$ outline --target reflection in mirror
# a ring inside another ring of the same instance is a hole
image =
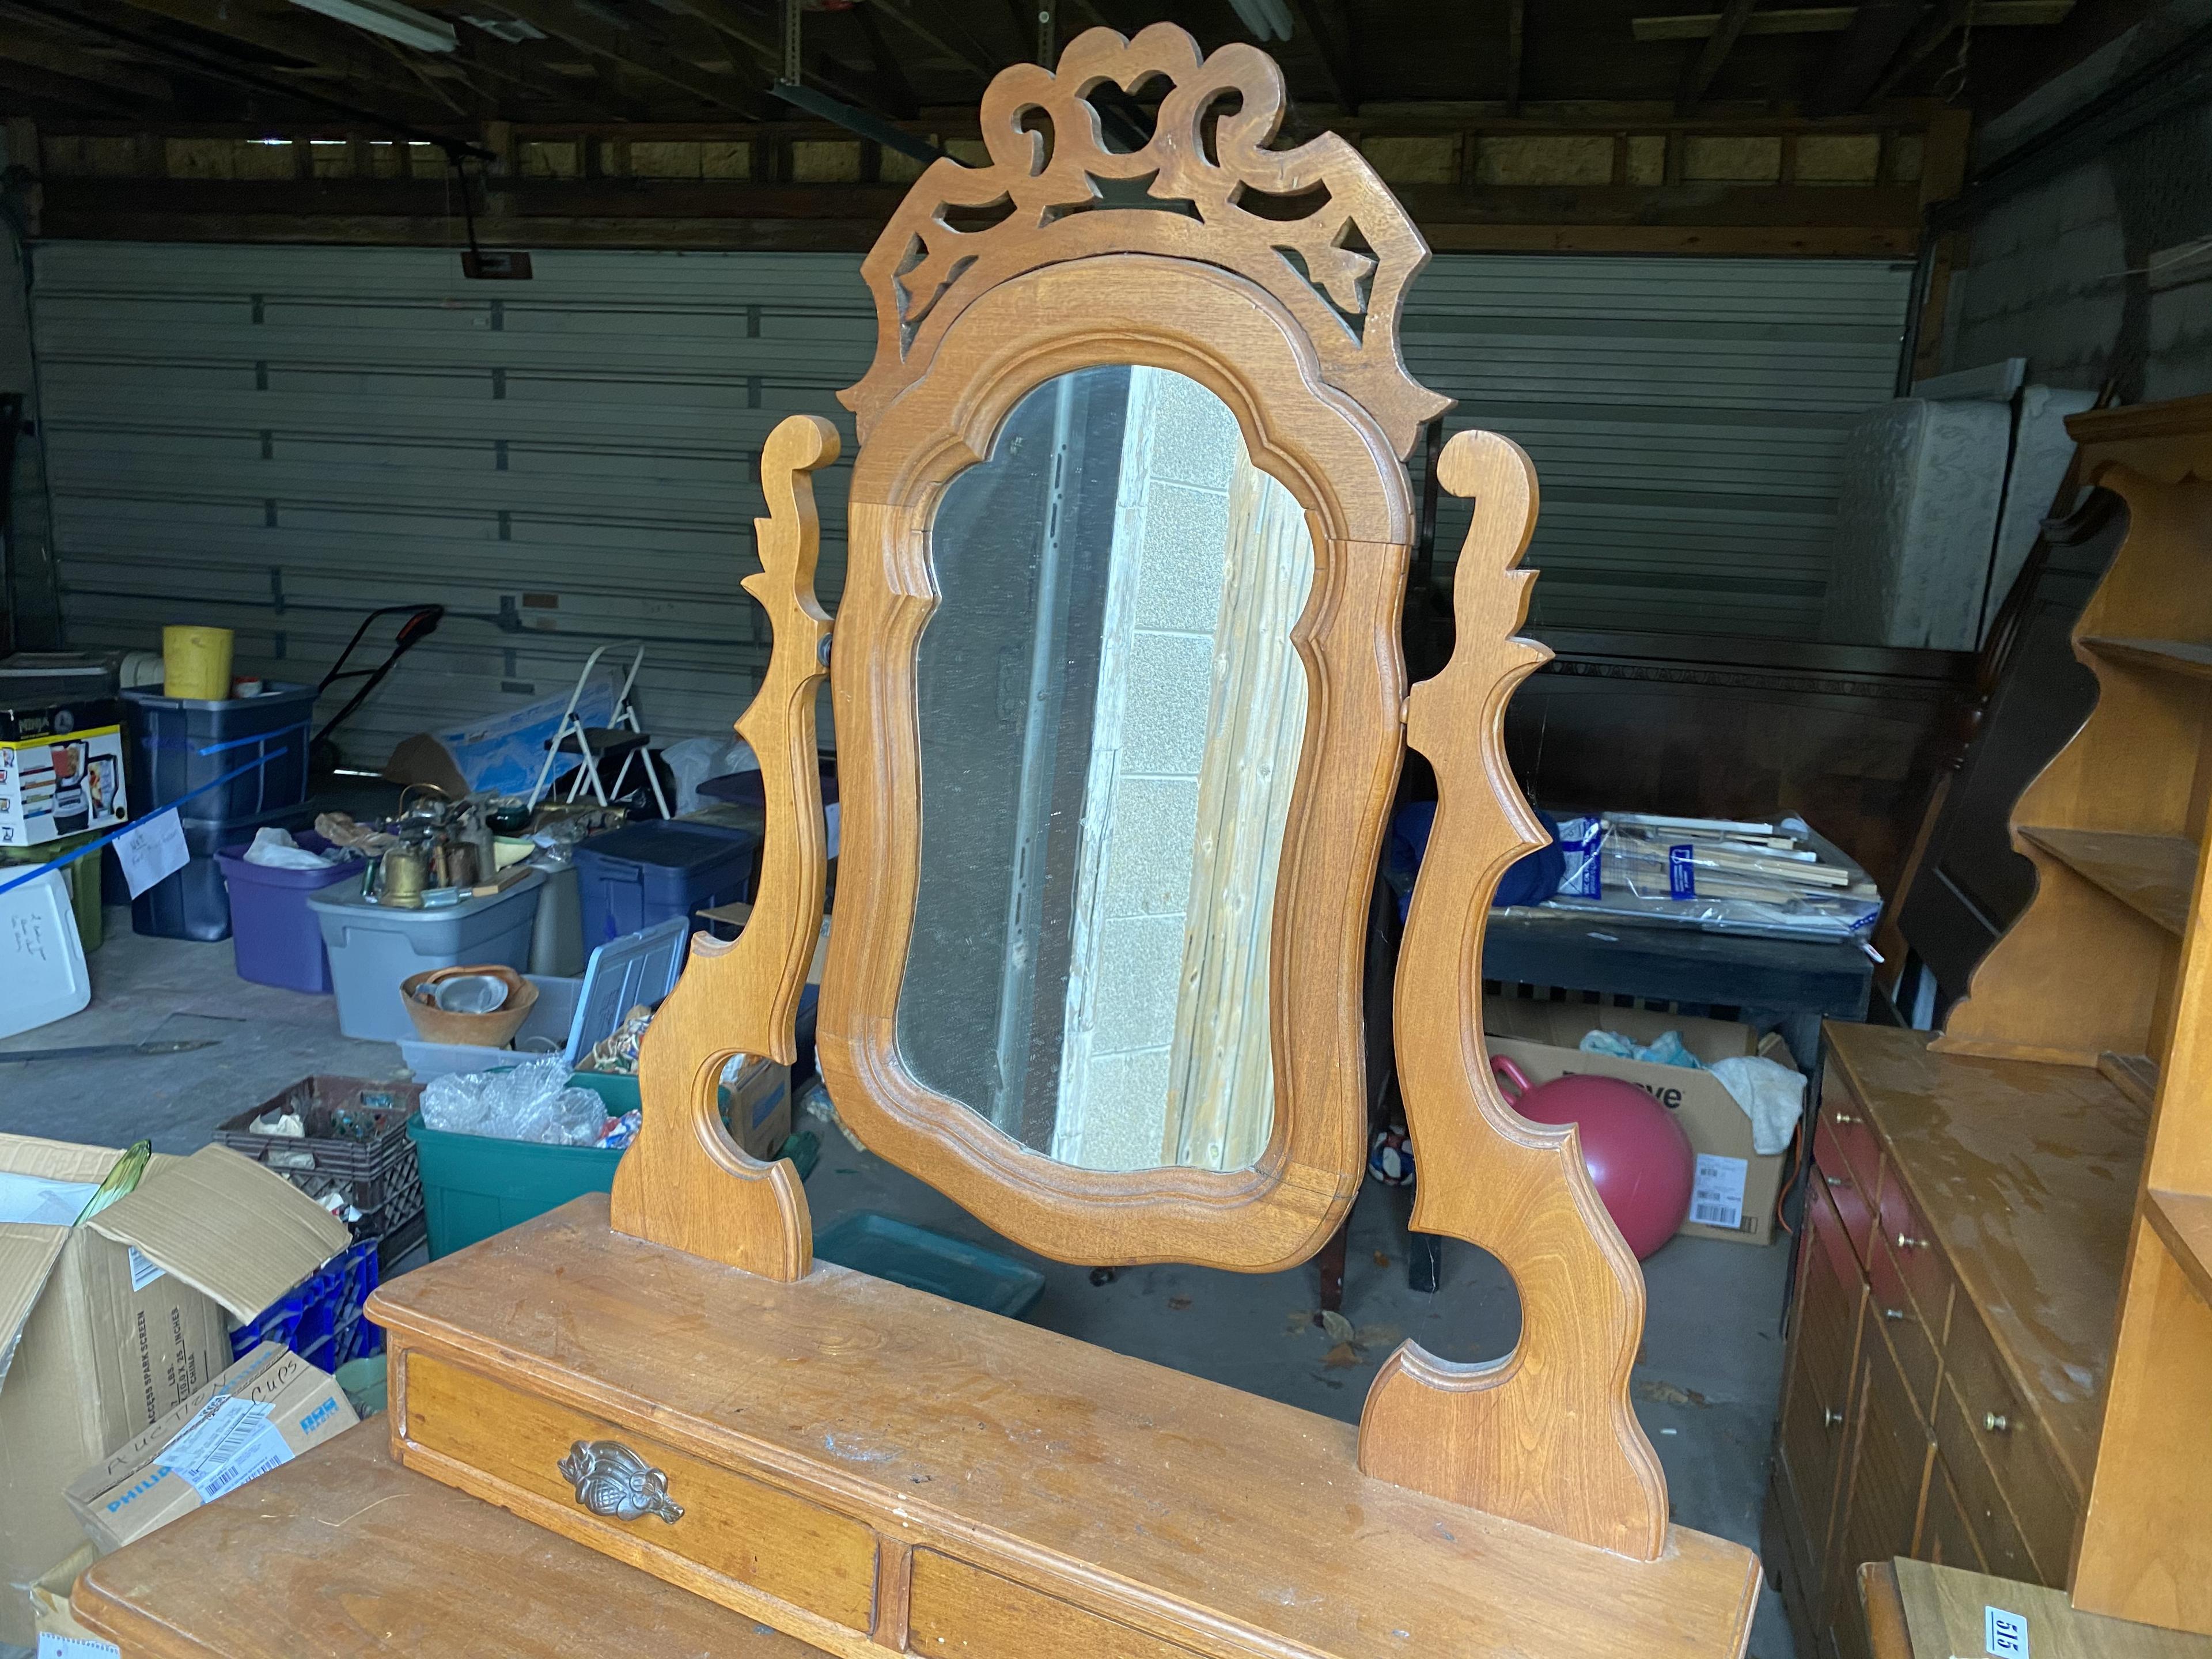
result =
[[[1160,369],[1105,367],[1061,376],[1030,392],[1008,416],[992,455],[946,487],[932,526],[931,555],[939,600],[921,635],[916,665],[921,834],[914,928],[896,1012],[899,1051],[915,1081],[977,1112],[1030,1149],[1086,1169],[1246,1168],[1266,1149],[1274,1117],[1268,969],[1277,867],[1307,716],[1305,670],[1290,640],[1313,580],[1314,553],[1303,508],[1280,483],[1253,466],[1232,412],[1197,381]]]

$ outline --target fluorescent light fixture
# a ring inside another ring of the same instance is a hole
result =
[[[422,51],[449,53],[458,49],[454,28],[445,21],[395,0],[292,0],[296,5]]]

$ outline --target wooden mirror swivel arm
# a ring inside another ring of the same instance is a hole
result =
[[[797,1171],[786,1159],[765,1164],[747,1156],[723,1127],[716,1097],[722,1069],[733,1054],[763,1055],[787,1065],[795,1056],[795,1012],[821,929],[826,879],[825,830],[817,746],[817,690],[824,675],[830,621],[813,595],[820,533],[811,475],[839,458],[841,442],[834,424],[817,416],[792,416],[775,427],[763,451],[761,472],[770,516],[755,521],[761,569],[741,584],[768,611],[773,640],[769,663],[757,696],[735,726],[762,767],[765,810],[761,879],[750,917],[734,942],[695,935],[686,969],[647,1031],[640,1053],[641,1095],[647,1103],[638,1135],[618,1167],[610,1204],[613,1230],[780,1281],[803,1279],[811,1266],[811,1220]]]
[[[1639,1267],[1598,1199],[1580,1153],[1577,1128],[1536,1126],[1511,1110],[1492,1082],[1480,1025],[1483,923],[1498,880],[1512,861],[1544,843],[1503,757],[1502,717],[1511,691],[1551,653],[1517,636],[1534,574],[1516,569],[1536,522],[1534,467],[1516,444],[1492,432],[1462,431],[1445,447],[1437,470],[1444,489],[1474,504],[1455,582],[1456,646],[1443,672],[1411,691],[1407,740],[1432,763],[1440,794],[1437,818],[1413,901],[1400,958],[1395,1013],[1399,1076],[1419,1171],[1412,1225],[1476,1243],[1510,1271],[1519,1294],[1522,1327],[1514,1352],[1495,1363],[1454,1364],[1407,1342],[1380,1370],[1362,1414],[1358,1463],[1366,1474],[1643,1560],[1660,1555],[1668,1524],[1665,1476],[1630,1404],[1630,1375],[1644,1322],[1644,1285]]]

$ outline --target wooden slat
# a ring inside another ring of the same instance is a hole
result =
[[[2145,1194],[2145,1217],[2201,1297],[2212,1304],[2212,1197],[2153,1189]]]
[[[2194,842],[2180,837],[2023,825],[2017,827],[2020,836],[2108,894],[2178,937],[2186,924],[2190,892],[2196,873],[2198,849]]]
[[[2212,679],[2212,643],[2179,641],[2087,636],[2079,642],[2108,660],[2161,670],[2191,678]]]

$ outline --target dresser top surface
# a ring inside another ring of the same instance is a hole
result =
[[[1515,1651],[1528,1659],[1574,1659],[1634,1643],[1645,1659],[1741,1653],[1757,1583],[1756,1560],[1740,1546],[1674,1527],[1658,1560],[1639,1563],[1365,1476],[1356,1467],[1356,1427],[823,1262],[797,1283],[778,1283],[611,1232],[605,1196],[591,1196],[391,1282],[371,1309],[396,1340],[583,1411],[991,1570],[1049,1559],[1066,1599],[1081,1602],[1118,1585],[1152,1584],[1233,1624],[1336,1655]]]
[[[1863,1106],[1968,1297],[1978,1306],[2016,1380],[2041,1406],[2059,1449],[2084,1480],[2094,1462],[2125,1250],[2148,1128],[2143,1112],[2094,1069],[1931,1053],[1927,1032],[1839,1024],[1827,1027],[1832,1060]]]
[[[73,1601],[79,1619],[139,1659],[219,1654],[235,1659],[344,1659],[396,1654],[495,1654],[516,1659],[803,1659],[815,1649],[399,1466],[390,1459],[386,1419],[377,1418],[94,1564],[82,1577]]]

